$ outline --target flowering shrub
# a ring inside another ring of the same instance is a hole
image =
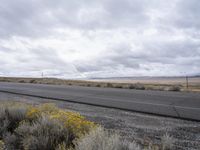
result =
[[[141,150],[142,148],[134,142],[130,142],[124,139],[119,135],[109,131],[99,126],[94,123],[87,120],[82,116],[78,113],[69,111],[62,109],[57,108],[54,104],[46,104],[35,106],[30,105],[21,103],[0,103],[0,150],[41,150]],[[167,134],[162,138],[162,150],[169,149],[173,148],[173,138]],[[150,150],[158,149],[160,148],[153,145],[148,145],[148,148],[143,148]]]
[[[94,129],[97,125],[87,120],[82,116],[79,113],[67,111],[66,110],[57,108],[54,104],[46,104],[35,106],[30,105],[26,104],[16,103],[1,103],[0,106],[0,150],[6,149],[31,149],[35,150],[39,149],[46,150],[62,149],[62,150],[66,149],[73,148],[73,141],[88,133],[92,129]]]
[[[88,121],[82,116],[79,113],[67,111],[60,109],[58,109],[55,105],[51,104],[44,104],[38,107],[32,107],[28,110],[27,115],[28,118],[33,120],[36,118],[41,116],[42,115],[48,115],[50,119],[62,121],[60,122],[64,123],[64,126],[71,131],[76,138],[89,132],[89,130],[94,128],[98,125],[96,125],[92,122]]]

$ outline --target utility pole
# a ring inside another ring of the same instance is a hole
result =
[[[188,76],[186,74],[186,83],[187,91],[189,87],[188,80]]]
[[[42,71],[42,75],[41,73],[42,79],[44,75]]]

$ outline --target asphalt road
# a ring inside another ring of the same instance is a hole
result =
[[[158,91],[136,90],[108,88],[87,87],[75,86],[50,85],[39,84],[17,83],[12,83],[0,82],[0,91],[37,97],[66,101],[93,105],[113,108],[117,108],[127,110],[154,114],[167,116],[181,118],[185,119],[198,120],[200,121],[200,93],[175,92]]]

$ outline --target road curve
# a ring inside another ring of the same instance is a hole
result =
[[[120,109],[140,112],[160,115],[173,117],[185,119],[194,120],[200,121],[200,93],[175,92],[158,91],[136,90],[108,88],[87,87],[75,86],[51,85],[38,84],[18,83],[14,83],[0,82],[0,92],[5,92],[19,94],[52,99],[80,103],[93,105]]]

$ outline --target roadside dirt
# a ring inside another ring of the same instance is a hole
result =
[[[159,144],[161,139],[166,133],[173,137],[174,141],[174,145],[173,149],[180,150],[200,150],[200,122],[196,122],[176,119],[172,118],[150,115],[113,109],[92,106],[80,104],[65,102],[58,101],[47,99],[36,98],[27,96],[19,96],[21,95],[2,93],[0,91],[0,101],[17,101],[29,103],[33,104],[50,103],[54,103],[60,107],[79,112],[80,113],[90,120],[100,124],[106,128],[112,130],[119,132],[123,137],[129,140],[135,140],[141,144],[145,144],[145,142],[151,143],[155,145]]]

